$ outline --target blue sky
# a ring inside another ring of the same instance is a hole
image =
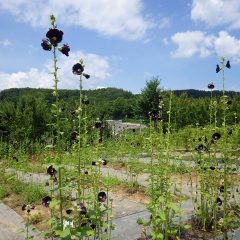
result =
[[[84,81],[84,88],[113,87],[118,87],[137,93],[143,89],[147,80],[157,75],[161,80],[161,85],[166,89],[187,89],[191,88],[205,90],[209,82],[213,81],[217,89],[221,89],[221,75],[215,73],[215,68],[221,56],[225,56],[226,60],[230,60],[232,68],[226,70],[226,90],[240,90],[240,0],[234,0],[82,0],[32,0],[0,0],[0,90],[15,87],[34,87],[49,88],[53,85],[50,74],[52,63],[52,53],[42,50],[40,43],[50,26],[49,21],[49,15],[54,14],[57,18],[58,28],[64,32],[62,43],[68,43],[71,49],[69,58],[59,53],[59,88],[78,89],[78,78],[72,74],[71,69],[73,64],[81,58],[85,60],[86,70],[92,77]]]

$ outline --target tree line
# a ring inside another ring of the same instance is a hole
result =
[[[109,119],[132,121],[140,121],[148,124],[151,111],[158,115],[159,109],[159,102],[161,99],[161,120],[166,121],[168,114],[170,93],[161,88],[159,78],[153,78],[147,82],[145,87],[140,94],[134,94],[123,89],[109,88],[83,91],[84,99],[87,100],[85,110],[89,125],[94,124],[97,118],[101,121]],[[29,141],[38,141],[52,133],[49,127],[52,117],[51,108],[54,101],[51,89],[37,89],[27,88],[17,89],[11,89],[0,91],[0,134],[2,138],[14,141],[25,139],[29,139]],[[173,128],[177,130],[189,125],[197,125],[204,126],[209,124],[210,108],[210,91],[202,91],[190,89],[192,90],[180,90],[172,91],[172,102],[171,119]],[[60,109],[62,117],[68,119],[68,123],[64,125],[66,132],[72,132],[74,119],[73,113],[78,108],[79,100],[79,90],[59,90]],[[227,116],[227,123],[232,124],[239,123],[240,115],[240,92],[224,92],[229,98],[231,103],[228,107]],[[216,117],[219,125],[221,123],[222,110],[221,105],[221,91],[212,91],[212,102],[215,102]]]

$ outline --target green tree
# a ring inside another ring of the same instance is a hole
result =
[[[144,118],[148,118],[148,114],[153,111],[158,112],[159,103],[159,99],[161,91],[160,85],[160,81],[158,77],[153,77],[152,79],[146,82],[146,86],[145,87],[142,91],[140,96],[139,97],[137,102],[137,106],[136,113],[139,115],[143,116]]]

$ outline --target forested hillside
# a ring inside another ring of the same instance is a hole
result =
[[[48,125],[51,121],[51,106],[54,102],[54,98],[51,89],[37,89],[26,88],[22,89],[13,89],[5,90],[0,92],[0,125],[1,133],[16,139],[23,138],[36,139],[46,134],[49,130]],[[103,88],[105,89],[87,90],[83,91],[84,98],[89,100],[85,107],[88,120],[94,122],[98,117],[100,120],[113,119],[119,119],[137,121],[146,121],[147,125],[148,113],[154,109],[152,97],[156,99],[151,93],[149,98],[144,95],[144,91],[140,94],[135,94],[121,89],[113,88]],[[173,128],[178,129],[188,125],[193,125],[198,124],[202,126],[209,124],[210,91],[201,91],[190,89],[192,90],[177,90],[173,91],[172,101],[171,118]],[[64,118],[72,119],[72,113],[78,108],[79,102],[79,90],[59,90],[59,96],[61,109],[59,110]],[[239,122],[240,116],[240,92],[224,92],[229,98],[229,107],[226,118],[228,123],[235,123]],[[221,106],[221,98],[222,92],[218,91],[212,91],[213,97],[212,102],[215,102],[215,110],[216,117],[220,117],[222,113]],[[166,120],[167,112],[169,108],[169,92],[159,89],[159,93],[163,99],[163,121]],[[147,102],[147,107],[140,107],[141,98]],[[69,122],[69,126],[64,126],[71,129],[71,125]]]

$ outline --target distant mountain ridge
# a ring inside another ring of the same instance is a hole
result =
[[[111,101],[117,99],[117,98],[132,99],[140,94],[134,94],[129,91],[117,88],[101,88],[103,89],[85,90],[84,89],[83,94],[93,101]],[[52,94],[52,89],[30,88],[12,88],[10,89],[2,90],[0,93],[0,101],[12,100],[15,101],[21,96],[27,94],[42,95],[50,102],[54,101],[54,98]],[[185,93],[191,98],[197,98],[210,97],[211,93],[208,91],[192,89],[187,89],[185,90],[173,90],[173,92],[176,96],[180,96],[180,95]],[[75,90],[59,89],[59,95],[60,99],[64,100],[73,99],[78,99],[79,95],[79,90]],[[225,94],[231,97],[236,96],[240,99],[240,92],[230,91],[225,91]],[[213,91],[213,96],[222,96],[222,91],[215,90],[217,91]]]

